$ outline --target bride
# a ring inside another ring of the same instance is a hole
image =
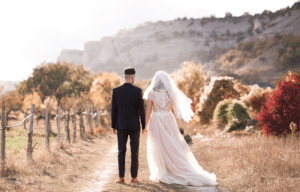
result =
[[[169,75],[164,71],[159,70],[155,75],[150,85],[144,93],[143,98],[147,100],[146,127],[142,134],[148,134],[147,141],[147,156],[150,173],[150,180],[157,182],[161,182],[169,184],[176,184],[200,186],[209,185],[217,185],[215,174],[205,171],[198,163],[186,142],[180,132],[176,123],[175,115],[179,118],[183,119],[187,122],[189,122],[194,114],[190,106],[192,101],[181,91],[177,87]],[[174,116],[172,110],[173,108]]]

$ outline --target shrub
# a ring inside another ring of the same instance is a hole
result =
[[[238,91],[234,89],[234,82],[235,80],[231,77],[213,77],[210,82],[208,86],[206,86],[204,92],[201,96],[199,103],[197,105],[196,115],[194,115],[199,117],[199,121],[203,124],[207,124],[213,118],[213,114],[216,107],[219,102],[225,99],[232,98],[239,98],[240,96],[239,92]]]
[[[226,35],[229,36],[231,35],[230,30],[228,28],[226,31]]]
[[[221,129],[225,128],[225,127],[228,123],[227,109],[229,104],[229,100],[225,99],[225,100],[219,102],[214,111],[213,118],[213,122],[215,123],[216,127]]]
[[[189,27],[193,25],[194,23],[192,20],[188,25],[187,27]]]
[[[253,50],[255,43],[255,41],[251,40],[250,41],[244,42],[239,43],[237,46],[238,50],[245,51],[253,52],[251,51]]]
[[[290,123],[294,122],[298,125],[300,124],[300,120],[299,116],[300,112],[300,73],[288,73],[285,78],[281,78],[282,83],[277,79],[276,86],[276,90],[271,94],[270,99],[267,100],[264,106],[256,119],[259,121],[259,128],[262,129],[262,133],[266,135],[285,136],[292,131],[289,128]],[[299,126],[296,131],[300,132]]]
[[[297,36],[287,35],[283,37],[282,36],[282,41],[283,45],[278,48],[277,58],[280,64],[284,67],[292,67],[297,66],[300,62],[300,34]]]
[[[210,38],[211,36],[214,40],[214,41],[218,40],[218,34],[213,30],[210,35]]]
[[[247,37],[243,36],[238,36],[236,40],[237,43],[242,41]]]
[[[231,132],[231,131],[242,130],[248,125],[248,126],[255,125],[255,121],[251,119],[247,111],[247,107],[242,103],[236,99],[232,100],[231,99],[229,100],[225,100],[221,102],[220,103],[216,108],[216,111],[214,119],[216,120],[219,119],[219,125],[226,124],[227,124],[226,129],[226,131]]]
[[[191,28],[188,32],[189,36],[194,36],[198,33],[194,30],[191,30]]]
[[[252,97],[250,101],[250,104],[255,112],[258,114],[260,112],[261,112],[262,107],[264,106],[270,95],[270,92],[264,91],[266,92],[264,92],[260,95]]]
[[[121,78],[118,74],[114,72],[110,73],[104,72],[100,72],[93,78],[93,82],[89,93],[91,101],[94,103],[94,106],[98,106],[102,108],[109,108],[111,105],[111,101],[112,89],[120,85],[121,85]]]
[[[180,69],[172,73],[171,76],[174,80],[175,83],[178,87],[187,97],[192,99],[193,101],[195,97],[200,97],[199,93],[204,87],[208,80],[208,77],[202,69],[202,67],[201,63],[197,64],[193,62],[184,62]]]
[[[249,115],[253,118],[256,118],[259,112],[261,112],[261,109],[264,105],[269,96],[272,92],[272,89],[269,87],[265,89],[264,89],[258,86],[260,85],[254,84],[256,85],[251,86],[251,89],[249,93],[244,95],[241,99],[242,102],[247,106],[249,110],[248,111]]]

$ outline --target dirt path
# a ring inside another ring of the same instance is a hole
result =
[[[101,164],[97,167],[95,172],[93,174],[94,178],[90,181],[89,185],[82,189],[81,192],[92,192],[101,191],[105,190],[106,185],[110,183],[111,178],[115,177],[118,164],[116,157],[117,153],[117,144],[114,144],[111,148],[110,150],[105,156]]]
[[[138,191],[153,192],[160,191],[164,192],[175,191],[205,191],[209,192],[222,191],[217,187],[209,186],[203,187],[199,187],[176,185],[171,185],[160,183],[156,183],[149,180],[149,176],[150,174],[148,166],[147,157],[146,145],[147,137],[141,134],[140,142],[139,163],[139,167],[138,178],[140,182],[139,184],[131,184],[130,181],[131,177],[130,174],[130,147],[128,142],[127,146],[125,180],[125,184],[115,184],[114,181],[118,179],[117,151],[117,139],[115,135],[115,144],[113,144],[110,150],[106,155],[103,161],[102,160],[103,164],[98,166],[93,174],[94,178],[90,181],[88,185],[83,188],[80,192],[94,192],[98,191],[115,192],[120,191],[124,192],[128,191],[133,192]]]

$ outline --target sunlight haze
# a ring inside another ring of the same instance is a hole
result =
[[[94,0],[76,1],[78,0],[24,1],[0,1],[0,21],[1,25],[0,40],[1,61],[0,76],[0,80],[6,80],[21,81],[25,79],[32,73],[32,69],[44,62],[55,62],[62,49],[78,49],[82,50],[85,42],[99,40],[105,36],[113,36],[119,31],[123,29],[127,30],[149,21],[154,22],[161,20],[166,21],[184,17],[191,18],[199,18],[214,15],[217,17],[224,17],[226,12],[230,12],[235,16],[241,16],[245,11],[251,14],[260,13],[265,10],[275,11],[288,6],[292,6],[298,0],[254,0],[250,1],[232,0],[212,0],[208,1],[192,0],[177,1],[171,0],[153,0],[149,1],[141,0],[116,0],[110,1]]]

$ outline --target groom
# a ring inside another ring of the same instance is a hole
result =
[[[130,139],[131,155],[131,174],[132,178],[131,182],[135,183],[139,181],[137,180],[138,166],[138,155],[139,149],[140,127],[140,119],[141,121],[143,131],[145,128],[145,118],[144,103],[142,97],[142,90],[139,88],[132,85],[134,81],[135,77],[135,68],[125,68],[124,71],[125,83],[122,85],[113,89],[112,98],[111,122],[111,126],[118,139],[118,154],[119,174],[119,178],[115,183],[124,183],[125,167],[126,146],[129,135]]]

